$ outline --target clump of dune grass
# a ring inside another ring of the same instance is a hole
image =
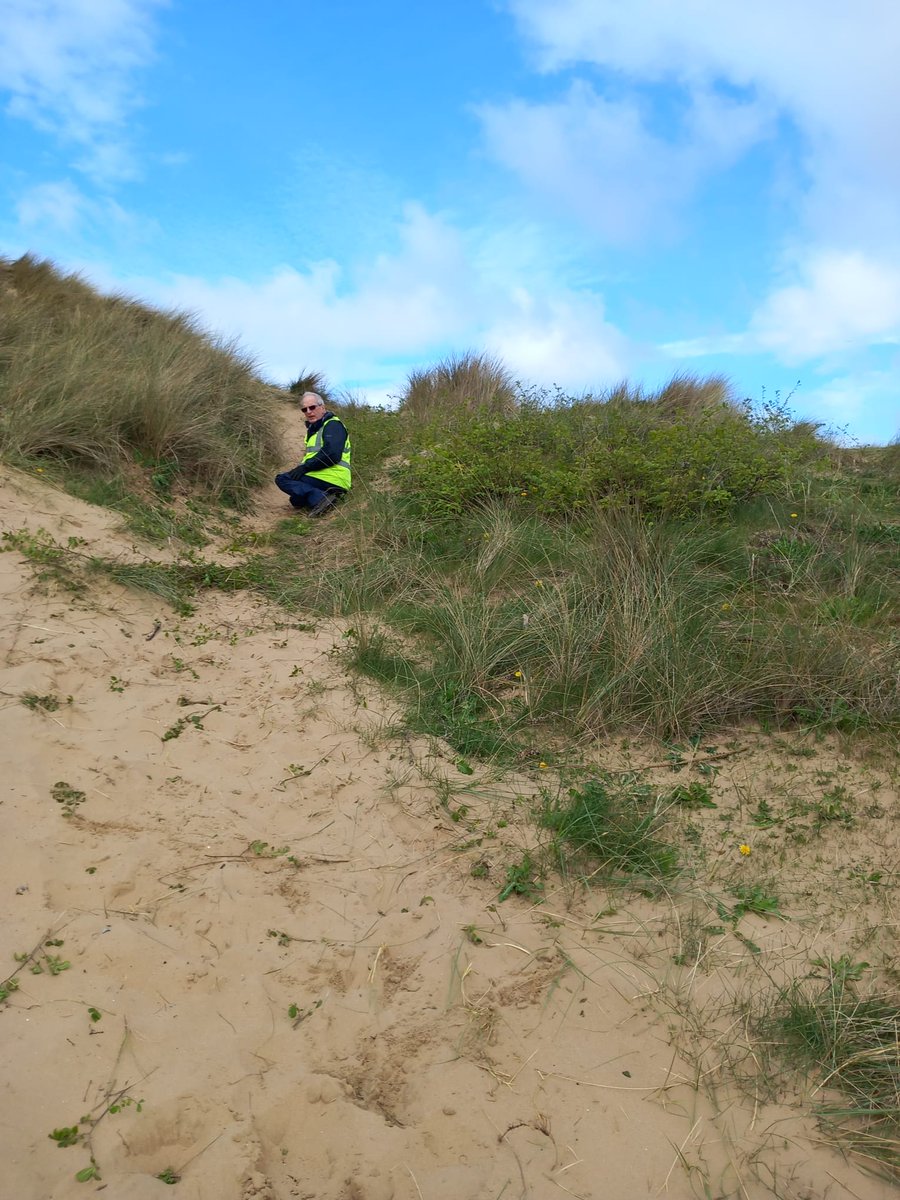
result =
[[[258,376],[253,360],[234,344],[205,332],[195,318],[183,313],[163,313],[122,296],[102,296],[76,276],[63,274],[50,263],[27,256],[15,261],[0,258],[0,454],[12,461],[54,460],[71,467],[113,473],[137,455],[233,503],[241,504],[265,477],[278,455],[277,392]]]
[[[662,837],[666,808],[664,801],[650,786],[630,777],[617,777],[608,774],[586,781],[582,786],[570,789],[566,797],[547,798],[539,815],[540,824],[553,833],[550,854],[563,874],[595,882],[659,884],[678,872],[678,851]]]
[[[288,386],[288,390],[291,394],[299,397],[308,392],[316,393],[329,405],[334,399],[334,395],[323,372],[302,369],[299,374]]]
[[[497,415],[510,414],[517,408],[517,389],[511,374],[499,359],[484,353],[469,352],[449,357],[431,367],[412,371],[408,377],[406,387],[400,399],[399,412],[420,421],[478,411]]]
[[[874,991],[862,995],[860,982],[869,964],[852,962],[848,956],[817,961],[817,969],[809,978],[793,982],[781,989],[759,1027],[776,1052],[802,1072],[813,1082],[817,1116],[828,1131],[856,1153],[882,1165],[894,1180],[900,1180],[900,1004],[896,996]]]

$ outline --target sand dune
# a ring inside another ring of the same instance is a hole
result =
[[[95,1193],[131,1200],[173,1195],[186,1200],[546,1200],[567,1196],[628,1200],[654,1196],[886,1198],[893,1190],[827,1145],[804,1108],[767,1102],[721,1078],[704,1080],[686,1052],[685,1017],[660,998],[675,969],[665,937],[673,912],[665,903],[574,892],[550,880],[540,904],[517,897],[498,903],[498,873],[532,834],[517,815],[538,779],[459,775],[453,754],[425,741],[390,736],[393,705],[372,686],[347,677],[339,658],[343,629],[332,622],[296,618],[246,596],[202,595],[194,616],[179,618],[156,599],[96,580],[72,594],[12,550],[0,556],[2,608],[2,885],[5,895],[0,977],[17,970],[13,954],[33,951],[0,1013],[5,1065],[0,1111],[5,1147],[1,1192],[12,1200],[56,1200]],[[61,544],[73,537],[88,554],[154,556],[118,530],[117,518],[7,469],[0,482],[2,529],[44,528]],[[462,788],[469,814],[495,835],[478,840],[439,803],[449,787]],[[699,1001],[729,986],[717,969],[689,982]],[[760,922],[755,937],[767,948],[790,938],[783,925]],[[50,1134],[77,1125],[81,1141],[60,1148]],[[263,500],[263,519],[281,515],[275,492]],[[101,1178],[77,1181],[94,1159]]]

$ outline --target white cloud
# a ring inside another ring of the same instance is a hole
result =
[[[845,352],[881,345],[900,344],[900,267],[889,260],[877,261],[858,251],[815,248],[807,250],[793,272],[794,279],[774,288],[753,314],[745,332],[704,337],[667,343],[660,349],[678,359],[724,354],[746,355],[762,351],[773,353],[781,362],[795,364],[838,356]]]
[[[626,338],[606,320],[601,298],[588,294],[562,290],[555,295],[533,294],[520,287],[510,293],[507,313],[484,331],[484,344],[510,366],[523,382],[581,390],[587,387],[612,383],[625,376],[631,353]]]
[[[634,0],[626,6],[615,0],[507,0],[526,37],[534,44],[545,71],[587,64],[604,67],[633,84],[676,83],[693,95],[721,84],[741,89],[776,109],[794,125],[802,139],[805,171],[811,182],[807,217],[823,238],[847,210],[834,203],[837,194],[851,195],[866,212],[879,215],[880,229],[867,231],[873,239],[898,228],[898,205],[884,204],[879,197],[900,187],[900,128],[895,118],[900,104],[900,7],[892,0],[863,0],[851,6],[840,0],[759,0],[751,5],[722,4],[720,0]]]
[[[766,132],[769,117],[761,105],[740,102],[701,88],[691,97],[675,140],[653,132],[646,108],[633,97],[611,100],[599,95],[589,83],[576,80],[563,99],[546,104],[516,100],[503,105],[483,105],[479,110],[489,152],[536,192],[550,199],[554,206],[577,215],[586,226],[617,242],[630,241],[652,230],[660,232],[669,225],[683,203],[707,174],[727,167]]]
[[[896,264],[876,261],[857,251],[815,250],[803,264],[798,281],[776,289],[758,310],[751,321],[749,336],[757,346],[778,353],[785,361],[800,361],[862,345],[900,342],[900,269]]]
[[[83,221],[88,203],[82,192],[69,179],[38,185],[30,189],[19,198],[16,207],[17,216],[22,226],[28,229],[36,227],[47,227],[66,233],[74,232]]]
[[[18,234],[32,240],[38,238],[50,254],[60,235],[65,244],[84,234],[102,234],[105,238],[133,245],[157,233],[158,227],[155,220],[136,215],[126,210],[109,196],[91,197],[68,178],[35,185],[20,195],[14,208],[19,225]]]
[[[166,0],[4,0],[0,30],[0,88],[11,94],[6,111],[46,132],[60,135],[88,148],[81,167],[95,177],[111,178],[131,177],[135,170],[120,133],[125,119],[140,101],[132,77],[153,58],[150,16]]]
[[[581,382],[585,373],[599,384],[619,377],[625,369],[626,339],[605,320],[599,297],[548,281],[525,235],[518,261],[514,254],[503,268],[496,254],[498,242],[486,231],[465,234],[443,219],[410,204],[398,233],[396,250],[344,271],[334,261],[321,261],[302,270],[284,264],[258,282],[229,277],[213,281],[181,276],[167,283],[127,280],[120,282],[157,303],[198,313],[206,326],[239,339],[272,378],[285,383],[303,368],[323,370],[336,385],[374,389],[375,400],[400,390],[410,367],[430,363],[449,352],[486,349],[501,355],[513,374],[531,382]]]
[[[900,436],[900,395],[898,391],[896,371],[871,370],[833,378],[803,395],[802,400],[794,399],[794,406],[816,416],[812,419],[823,420],[837,426],[838,431],[851,424],[862,440],[872,439],[886,442],[892,435],[884,430],[896,430],[895,436]]]

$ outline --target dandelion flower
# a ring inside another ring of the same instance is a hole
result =
[[[751,847],[747,844],[741,844],[738,849],[740,854],[745,857],[751,855]]]
[[[521,678],[522,674],[521,670],[516,670],[514,673],[514,677],[517,678]]]
[[[528,491],[524,490],[520,492],[520,495],[523,496],[523,497],[528,495]]]
[[[535,580],[535,586],[538,587],[542,587],[542,581],[540,580]]]
[[[35,472],[38,473],[43,473],[44,468],[35,468]]]
[[[548,765],[546,761],[542,761],[540,762],[539,763],[539,768],[542,769],[547,769]]]
[[[793,512],[789,516],[793,519],[797,519],[799,513]]]
[[[732,607],[731,603],[725,602],[721,605],[721,611],[726,612],[730,611]]]

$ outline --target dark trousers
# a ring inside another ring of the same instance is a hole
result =
[[[275,477],[275,482],[279,489],[287,494],[291,505],[297,509],[312,509],[329,495],[338,500],[345,495],[344,489],[323,482],[305,475],[298,480],[291,479],[288,473],[281,473]]]

